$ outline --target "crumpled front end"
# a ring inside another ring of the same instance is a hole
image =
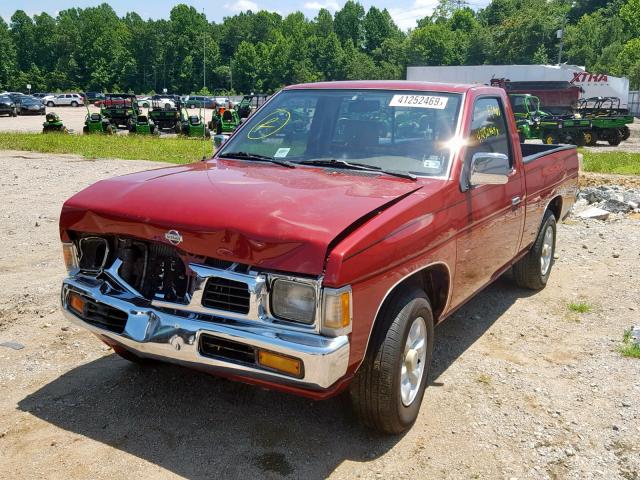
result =
[[[322,289],[320,277],[299,277],[259,271],[247,265],[206,258],[189,256],[172,246],[161,243],[116,236],[82,235],[63,245],[69,274],[62,284],[61,300],[64,313],[74,323],[86,328],[115,348],[125,349],[142,358],[154,358],[263,384],[279,385],[313,391],[329,389],[348,373],[350,325],[335,325],[335,310],[327,311],[328,300],[350,294],[350,289]],[[295,294],[291,299],[281,297],[292,288]],[[339,319],[347,317],[338,312]]]

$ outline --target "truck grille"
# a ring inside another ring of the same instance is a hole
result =
[[[145,242],[121,238],[116,240],[118,245],[116,255],[124,262],[119,271],[122,278],[146,298],[153,300],[160,300],[181,303],[185,301],[189,286],[189,279],[184,261],[180,258],[173,247],[153,242]]]
[[[127,314],[124,312],[104,304],[96,302],[85,297],[85,305],[82,317],[84,321],[98,327],[121,335],[124,331],[127,320]]]
[[[254,347],[247,345],[219,338],[209,335],[203,334],[200,338],[199,350],[203,356],[254,365],[256,362],[256,356]]]
[[[202,299],[202,303],[204,307],[242,314],[248,314],[250,307],[250,294],[246,283],[240,282],[218,277],[212,277],[207,281]]]

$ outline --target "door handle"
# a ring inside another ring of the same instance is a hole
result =
[[[516,206],[520,204],[521,202],[521,198],[520,196],[516,196],[511,199],[512,206]]]

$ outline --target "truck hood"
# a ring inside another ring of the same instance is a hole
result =
[[[326,256],[332,245],[369,218],[422,187],[414,181],[398,178],[306,167],[291,169],[272,164],[218,159],[188,165],[141,172],[98,182],[75,195],[64,204],[61,215],[60,226],[63,237],[70,231],[125,235],[166,243],[165,234],[170,230],[177,230],[184,240],[177,247],[187,253],[232,261],[268,269],[314,275],[322,274]]]

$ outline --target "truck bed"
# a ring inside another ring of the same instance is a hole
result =
[[[558,144],[551,145],[541,144],[521,143],[520,146],[521,146],[523,161],[526,164],[553,152],[559,152],[561,151],[575,149],[576,147],[572,145]]]

